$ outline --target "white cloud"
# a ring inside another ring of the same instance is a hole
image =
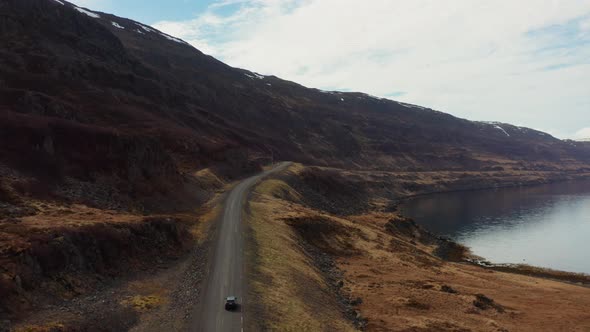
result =
[[[581,129],[578,131],[576,133],[573,138],[576,139],[590,139],[590,127],[586,127],[586,128]]]
[[[590,0],[525,0],[521,1],[421,0],[405,1],[383,0],[224,0],[216,3],[206,12],[189,21],[156,23],[156,27],[172,35],[185,39],[200,49],[232,65],[249,69],[265,74],[272,74],[313,87],[361,91],[381,96],[399,94],[396,99],[437,109],[470,119],[502,121],[543,128],[555,128],[556,132],[571,133],[578,129],[580,121],[590,121],[590,36],[586,33],[590,14]],[[218,9],[236,5],[238,9],[229,15],[220,15]]]

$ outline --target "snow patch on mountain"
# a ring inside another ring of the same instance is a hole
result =
[[[185,44],[186,44],[186,42],[178,38],[173,37],[164,33],[159,33],[159,34],[167,39],[178,43]]]
[[[244,75],[252,79],[261,79],[261,80],[265,78],[265,76],[254,72],[250,72],[252,73],[247,73]]]
[[[507,137],[511,137],[511,135],[502,127],[499,125],[504,125],[503,123],[497,122],[481,121],[477,121],[477,123],[483,124],[487,126],[491,126],[496,129],[500,131],[506,135]],[[518,129],[523,132],[527,131],[528,129],[529,128],[519,127],[515,127]]]
[[[74,10],[75,8],[77,11],[86,15],[93,18],[100,18],[100,15],[99,15],[95,13],[84,9],[79,7],[74,6]]]
[[[414,108],[424,110],[428,109],[427,108],[420,106],[412,104],[400,102],[396,102],[402,106],[409,108]]]
[[[154,30],[149,27],[145,26],[141,24],[137,24],[140,28],[147,32],[155,32],[155,30]]]
[[[135,23],[140,29],[134,30],[140,34],[144,34],[146,32],[151,33],[155,33],[171,41],[173,41],[179,43],[189,45],[184,40],[174,37],[164,33],[158,31],[152,28],[139,23]]]
[[[506,136],[510,137],[510,134],[503,128],[498,125],[494,125],[494,129],[495,128],[503,132]]]
[[[327,94],[336,95],[341,94],[341,92],[337,91],[331,91],[319,89],[316,89],[323,93]]]

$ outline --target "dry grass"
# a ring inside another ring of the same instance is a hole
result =
[[[392,216],[384,212],[351,217],[357,227],[378,234],[375,238],[359,239],[355,247],[363,249],[363,254],[339,258],[339,266],[345,273],[346,280],[344,290],[353,298],[359,297],[363,299],[359,308],[363,316],[368,318],[367,331],[581,331],[590,331],[590,314],[586,309],[590,304],[590,289],[549,280],[509,273],[495,272],[471,265],[445,262],[431,255],[433,251],[431,246],[412,242],[408,235],[385,232],[385,226]],[[481,305],[481,299],[489,299],[490,308]],[[386,246],[379,243],[390,243],[398,245]]]
[[[337,303],[328,286],[308,256],[302,251],[297,235],[280,217],[292,204],[274,197],[278,194],[299,195],[280,180],[265,180],[256,188],[257,199],[250,204],[250,223],[254,240],[256,244],[255,269],[250,288],[252,302],[258,302],[257,310],[264,313],[263,321],[257,328],[263,327],[276,331],[354,331],[352,325],[347,322],[340,311]]]
[[[127,307],[131,307],[140,312],[151,310],[161,306],[165,301],[162,297],[155,295],[146,296],[136,295],[137,296],[130,297],[120,302],[122,305]]]
[[[295,233],[296,228],[286,226],[283,221],[312,219],[318,222],[324,220],[338,239],[340,232],[352,234],[347,240],[355,250],[354,255],[343,255],[337,251],[331,251],[345,277],[342,289],[349,297],[362,299],[356,308],[368,320],[367,331],[579,331],[590,331],[590,288],[528,276],[537,275],[555,279],[568,273],[542,271],[531,267],[519,267],[521,274],[497,272],[474,265],[444,261],[435,256],[436,246],[411,232],[388,229],[386,225],[400,216],[387,210],[388,201],[374,189],[390,182],[393,174],[353,172],[349,179],[369,182],[372,205],[376,211],[353,216],[333,216],[324,211],[315,211],[299,204],[304,198],[286,201],[281,198],[292,197],[287,184],[278,180],[266,181],[259,186],[257,201],[253,203],[253,218],[252,223],[259,246],[258,252],[264,272],[256,278],[256,289],[264,304],[264,310],[273,318],[270,327],[276,330],[317,328],[317,317],[325,313],[309,305],[315,302],[309,291],[314,282],[307,282],[303,290],[293,286],[302,271],[314,276],[314,270],[306,256],[300,254],[294,235],[312,238],[318,234]],[[397,194],[415,194],[427,188],[448,188],[447,181],[456,181],[458,173],[399,173],[391,187]],[[509,170],[502,174],[466,173],[463,178],[474,179],[487,176],[497,179],[521,178],[518,171]],[[544,181],[550,175],[540,172],[524,177],[525,181]],[[460,256],[465,255],[465,248],[449,247],[448,254]],[[285,316],[285,324],[281,322],[276,322],[276,318]],[[320,313],[315,316],[308,314],[309,309]],[[298,326],[302,321],[310,325]],[[409,186],[418,183],[418,187]]]
[[[64,324],[57,322],[51,322],[53,323],[48,323],[44,325],[31,325],[23,327],[18,328],[13,332],[55,332],[64,331],[66,328]]]
[[[149,278],[141,279],[132,281],[126,285],[126,290],[130,295],[125,297],[120,303],[126,307],[131,307],[138,311],[145,311],[156,308],[169,303],[171,288],[165,285],[161,284],[161,280]]]
[[[214,188],[218,189],[223,187],[226,182],[221,179],[209,168],[205,168],[200,170],[193,173],[194,178],[205,188]]]
[[[292,201],[300,201],[301,195],[287,184],[287,183],[281,180],[277,179],[269,179],[260,183],[256,188],[255,193],[261,195],[269,196],[277,198],[280,198]]]
[[[583,285],[590,286],[590,275],[581,273],[568,272],[555,270],[547,268],[537,267],[524,264],[511,265],[494,265],[488,268],[498,271],[521,274],[531,276],[552,279]]]
[[[198,222],[193,225],[190,230],[191,233],[194,237],[197,243],[200,244],[207,240],[211,226],[221,213],[223,208],[221,204],[218,204],[221,197],[220,195],[216,195],[216,196],[197,212],[197,216]]]
[[[22,329],[30,327],[42,331],[47,327],[57,330],[44,322],[60,321],[68,328],[84,323],[86,318],[56,310],[48,319],[49,312],[29,304],[38,297],[37,293],[50,294],[55,300],[77,298],[86,300],[86,295],[95,290],[105,281],[121,277],[123,281],[116,296],[116,307],[122,306],[121,312],[138,312],[140,316],[150,316],[159,308],[168,307],[173,283],[156,285],[151,284],[155,276],[144,277],[144,271],[165,267],[183,257],[194,244],[201,245],[208,237],[209,229],[221,209],[217,205],[218,196],[195,211],[147,216],[122,211],[104,210],[80,204],[62,204],[58,202],[29,200],[28,204],[36,209],[36,214],[19,218],[17,223],[3,223],[0,232],[0,264],[7,269],[0,276],[0,287],[6,293],[5,300],[14,310],[13,324]],[[30,273],[28,262],[38,262],[43,269],[35,274]],[[24,289],[18,288],[13,280],[18,275]],[[14,253],[23,252],[27,258],[18,260]]]

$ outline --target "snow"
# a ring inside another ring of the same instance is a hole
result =
[[[509,137],[511,136],[508,133],[508,132],[498,125],[493,125],[495,128],[501,131]]]
[[[115,27],[120,29],[124,29],[124,27],[115,22],[111,22],[111,24]]]
[[[247,73],[244,75],[252,79],[256,79],[255,78],[259,79],[263,79],[266,77],[263,75],[261,75],[257,73],[253,72],[251,74]]]
[[[168,39],[169,40],[179,43],[184,44],[186,44],[186,42],[182,40],[168,35],[163,33],[158,33],[162,36]]]
[[[499,130],[503,132],[507,137],[509,137],[511,136],[505,129],[500,126],[503,123],[497,122],[483,121],[479,121],[479,123],[480,123],[493,126],[494,128]],[[517,127],[519,130],[524,132],[528,130],[528,128],[522,127]]]
[[[186,42],[178,38],[162,33],[142,24],[137,23],[137,26],[141,28],[140,29],[144,30],[142,31],[138,29],[134,31],[144,35],[144,31],[147,32],[156,33],[161,36],[169,40],[179,43],[183,44],[187,44]]]
[[[97,14],[79,7],[73,7],[78,11],[86,15],[93,18],[100,18],[100,15]]]
[[[412,104],[405,103],[401,102],[396,102],[399,104],[405,107],[412,108],[420,109],[422,110],[426,110],[426,108],[424,107]]]
[[[137,24],[140,28],[147,32],[155,32],[154,30],[148,27],[141,24]]]
[[[337,91],[332,91],[317,89],[321,92],[327,94],[336,95],[338,95],[343,94],[341,92]]]
[[[58,0],[53,0],[56,2],[62,5],[65,5],[62,1]]]
[[[367,98],[371,99],[380,100],[389,100],[385,98],[380,98],[376,96],[370,94],[364,93],[362,93],[360,94]],[[359,99],[362,99],[362,97],[359,97]]]

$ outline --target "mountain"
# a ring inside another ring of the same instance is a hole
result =
[[[278,159],[349,168],[415,170],[481,169],[496,166],[498,160],[507,160],[523,169],[560,168],[566,160],[571,166],[590,162],[588,149],[579,148],[538,131],[506,124],[468,121],[426,108],[356,93],[333,92],[307,88],[295,83],[228,66],[180,40],[138,22],[77,7],[64,1],[48,0],[4,0],[0,6],[1,19],[0,32],[3,42],[0,71],[1,158],[11,167],[43,174],[51,172],[83,179],[95,178],[99,174],[113,174],[126,179],[168,176],[210,165],[238,164],[271,156]]]

